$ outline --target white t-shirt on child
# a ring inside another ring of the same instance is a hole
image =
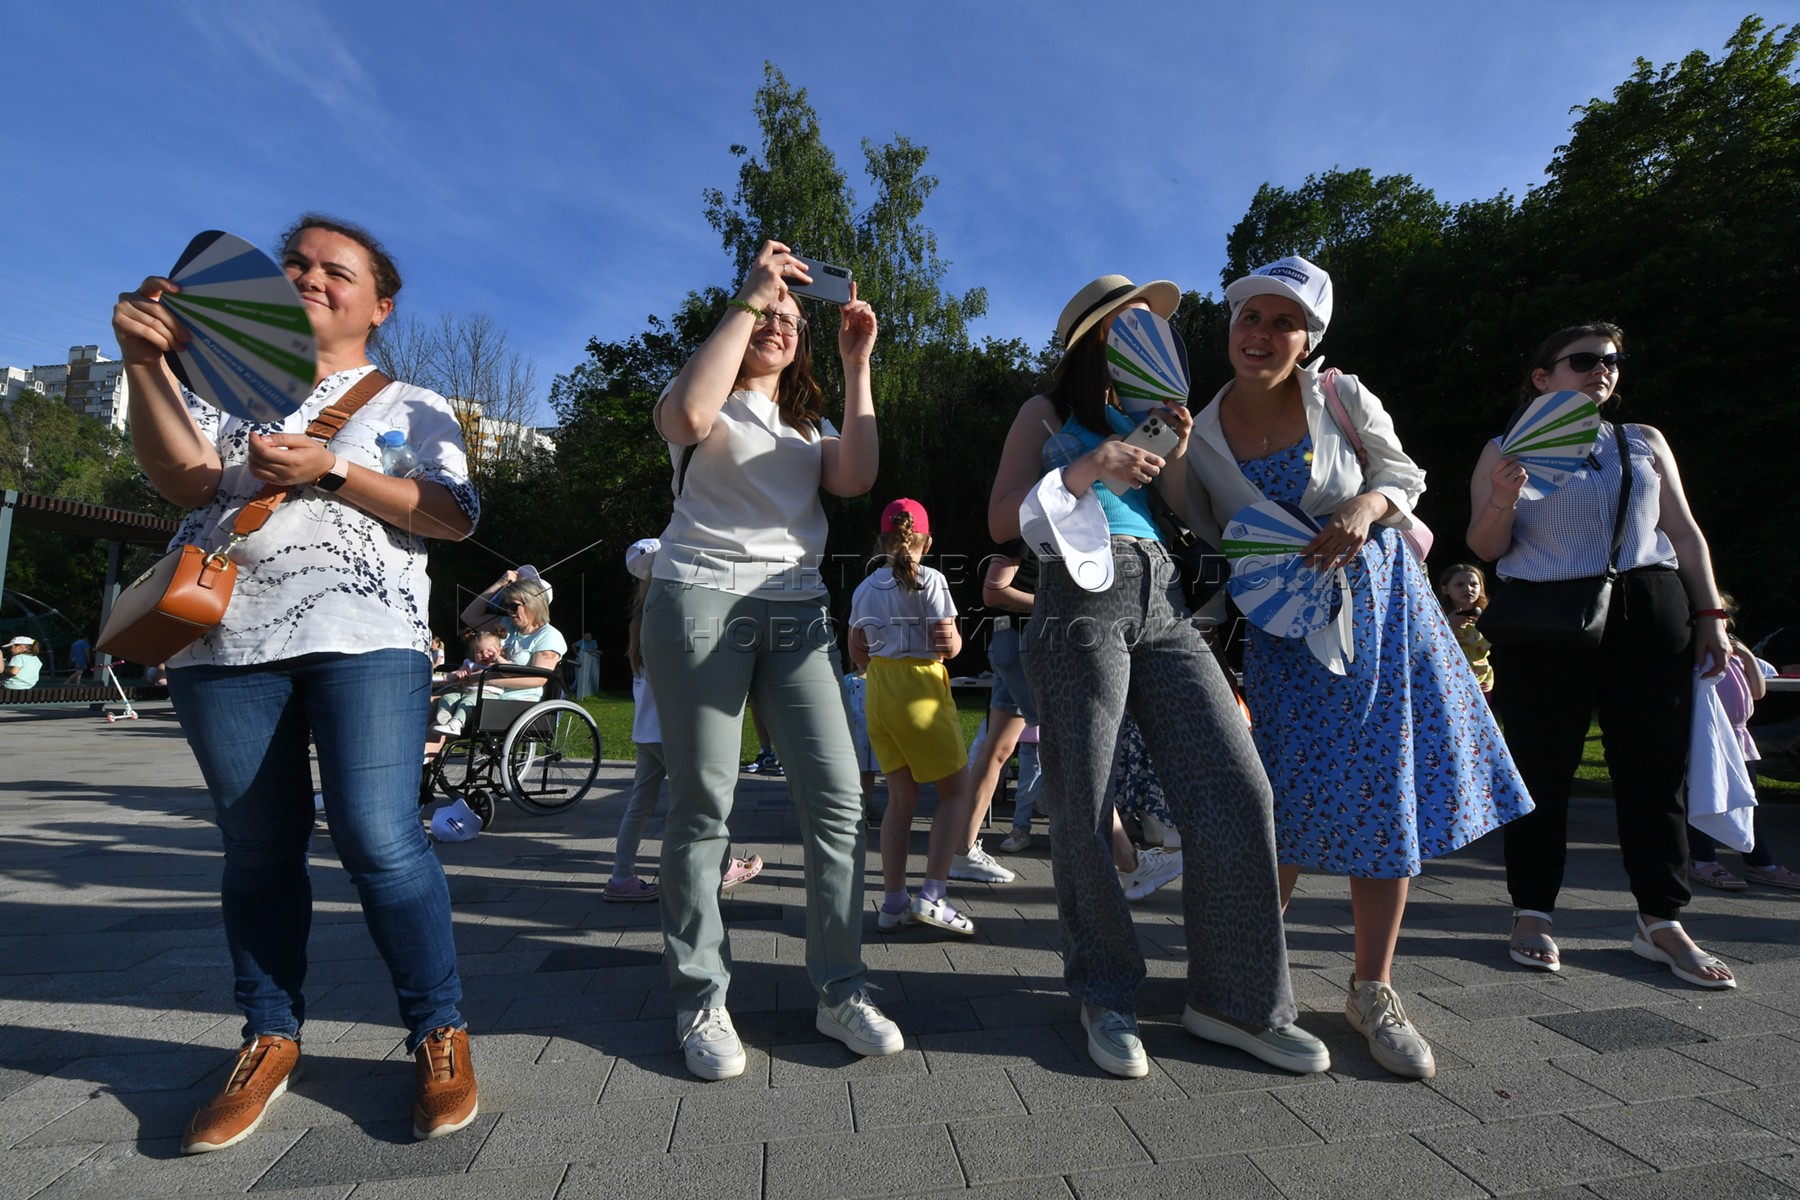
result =
[[[920,565],[917,574],[923,590],[904,589],[894,578],[891,567],[883,567],[871,575],[855,590],[851,607],[851,628],[863,628],[872,657],[936,659],[938,655],[931,643],[931,627],[939,621],[958,615],[944,577],[938,570]]]

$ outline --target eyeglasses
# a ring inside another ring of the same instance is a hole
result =
[[[807,327],[807,320],[799,315],[780,312],[764,311],[756,322],[757,325],[774,323],[783,333],[796,336]]]
[[[1593,370],[1596,365],[1604,365],[1608,371],[1616,372],[1621,364],[1628,360],[1629,356],[1623,352],[1615,352],[1604,354],[1589,352],[1575,352],[1560,357],[1552,362],[1552,368],[1559,362],[1567,361],[1572,369],[1578,373],[1585,373]]]

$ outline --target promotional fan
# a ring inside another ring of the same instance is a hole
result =
[[[219,230],[195,236],[168,275],[183,290],[162,295],[161,302],[174,313],[193,338],[185,349],[165,355],[181,385],[226,413],[259,423],[277,422],[296,411],[314,389],[317,377],[317,342],[299,294],[279,264],[247,241]]]
[[[1165,405],[1186,405],[1190,391],[1190,374],[1185,346],[1165,319],[1146,309],[1126,309],[1114,319],[1107,340],[1106,356],[1116,395],[1125,411],[1134,415]]]
[[[1517,459],[1527,469],[1528,479],[1520,494],[1523,499],[1538,500],[1557,491],[1591,454],[1601,422],[1598,407],[1591,397],[1580,391],[1561,391],[1540,396],[1517,413],[1502,436],[1499,447],[1503,455]]]
[[[1302,558],[1298,551],[1312,541],[1320,529],[1317,523],[1295,504],[1263,500],[1243,508],[1226,525],[1219,545],[1232,566],[1227,588],[1242,612],[1255,625],[1276,637],[1302,638],[1332,623],[1343,604],[1338,571],[1321,571]]]

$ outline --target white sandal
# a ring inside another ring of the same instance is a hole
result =
[[[911,915],[916,922],[965,936],[974,935],[975,926],[971,919],[954,908],[950,903],[947,896],[936,900],[930,900],[921,893],[912,900],[910,908]]]
[[[1537,910],[1515,909],[1513,913],[1514,930],[1509,947],[1509,957],[1517,964],[1531,968],[1556,973],[1561,971],[1560,953],[1556,943],[1548,933],[1521,934],[1516,931],[1517,920],[1524,916],[1539,919],[1550,925],[1553,921],[1551,914]],[[1533,957],[1527,950],[1535,950],[1549,957],[1545,958]]]
[[[1646,924],[1640,912],[1637,916],[1638,932],[1632,937],[1631,948],[1639,957],[1666,965],[1677,978],[1699,987],[1716,990],[1737,988],[1736,979],[1728,975],[1724,979],[1710,978],[1697,972],[1709,968],[1730,970],[1722,961],[1698,948],[1683,954],[1679,959],[1655,944],[1652,938],[1654,932],[1669,928],[1682,929],[1678,921],[1656,921]]]

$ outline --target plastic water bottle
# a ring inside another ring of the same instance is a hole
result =
[[[391,430],[379,436],[380,458],[384,473],[409,479],[421,474],[425,468],[407,441],[403,431]]]

